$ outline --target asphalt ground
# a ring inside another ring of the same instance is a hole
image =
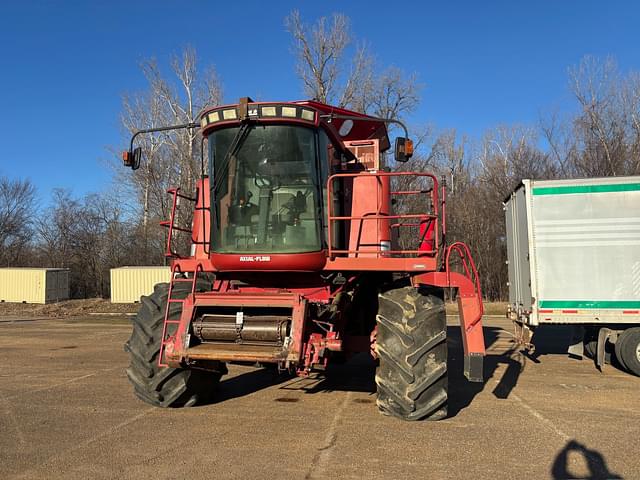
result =
[[[639,407],[640,379],[609,366],[600,374],[590,361],[569,359],[564,353],[567,332],[561,328],[537,331],[537,353],[527,356],[514,349],[510,326],[505,319],[485,319],[488,354],[485,364],[486,384],[468,384],[462,377],[460,336],[456,327],[449,327],[450,381],[450,418],[443,421],[410,423],[379,415],[375,405],[374,365],[365,357],[357,357],[330,371],[327,378],[282,378],[267,370],[233,365],[221,384],[218,399],[213,404],[181,410],[153,408],[135,399],[124,372],[128,359],[121,346],[130,333],[127,324],[121,319],[88,317],[83,319],[19,321],[0,317],[0,478],[55,479],[147,478],[160,479],[278,479],[329,478],[376,479],[617,478],[640,479],[640,411]]]

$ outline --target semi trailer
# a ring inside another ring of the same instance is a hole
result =
[[[532,331],[543,325],[571,325],[572,329],[569,353],[580,357],[584,355],[594,358],[600,368],[613,355],[625,370],[640,376],[640,176],[558,180],[523,180],[504,202],[508,266],[509,304],[507,315],[515,322],[518,340],[522,343],[529,343]]]

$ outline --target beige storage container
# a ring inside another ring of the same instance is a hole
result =
[[[0,268],[0,302],[38,303],[42,304],[55,302],[69,299],[69,269],[55,268]]]
[[[170,267],[146,266],[129,266],[125,267],[115,268],[110,270],[110,279],[111,303],[132,303],[139,302],[141,296],[148,295],[153,292],[154,285],[158,283],[169,282],[171,273]]]

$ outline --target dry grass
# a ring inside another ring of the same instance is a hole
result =
[[[494,302],[484,301],[484,315],[498,315],[505,316],[508,304],[507,302]],[[458,315],[458,307],[457,302],[448,302],[446,308],[447,314],[452,315]]]
[[[0,303],[0,317],[5,316],[15,316],[48,317],[55,318],[80,316],[95,313],[135,313],[139,307],[139,304],[113,304],[109,300],[98,298],[92,299],[77,299],[42,305],[43,304],[10,303],[6,302]]]

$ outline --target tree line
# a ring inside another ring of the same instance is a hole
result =
[[[409,164],[395,165],[390,158],[386,159],[392,169],[434,172],[447,183],[448,241],[464,240],[471,248],[479,270],[485,298],[495,300],[507,298],[506,247],[502,201],[523,178],[549,179],[640,174],[640,72],[621,73],[613,59],[587,57],[568,71],[568,84],[575,104],[571,111],[550,114],[535,125],[502,125],[488,130],[479,138],[470,138],[457,130],[420,125],[410,126],[418,149]],[[109,269],[124,265],[163,265],[166,231],[158,225],[171,213],[167,188],[178,185],[186,194],[192,193],[195,181],[200,175],[200,159],[205,147],[196,130],[185,129],[139,137],[146,161],[134,175],[120,167],[119,158],[113,161],[113,187],[106,193],[93,193],[77,199],[70,190],[55,190],[45,209],[39,209],[39,196],[31,181],[0,177],[0,266],[70,267],[73,297],[109,296]],[[393,66],[381,65],[366,43],[354,37],[348,16],[337,14],[308,25],[295,10],[284,20],[285,28],[290,32],[297,74],[306,97],[384,118],[406,119],[419,104],[423,87],[417,76]],[[170,60],[171,75],[164,76],[156,59],[146,60],[140,65],[149,85],[145,91],[123,95],[121,118],[124,144],[136,130],[166,125],[195,122],[202,108],[223,102],[222,81],[213,67],[199,69],[195,49],[187,48]],[[184,207],[179,222],[188,226],[190,210]]]

